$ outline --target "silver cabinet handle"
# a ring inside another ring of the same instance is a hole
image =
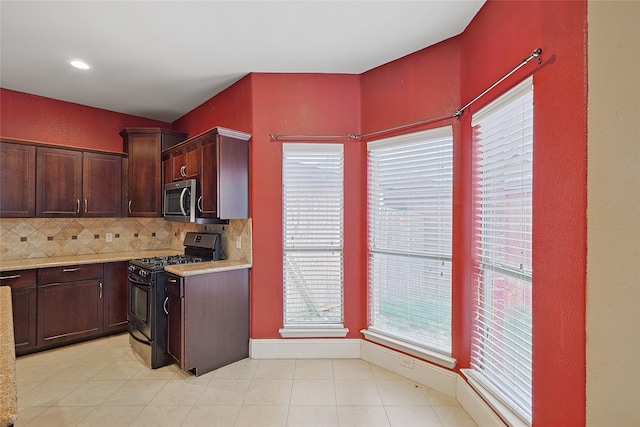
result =
[[[180,169],[180,173],[182,177],[186,177],[186,165],[182,165]]]
[[[88,203],[86,197],[84,200],[84,213],[86,214],[88,211]]]
[[[132,208],[131,210],[132,203],[131,199],[128,203],[128,210],[129,214],[132,214]]]
[[[99,299],[102,299],[103,291],[103,284],[101,281],[99,284]]]
[[[176,283],[177,281],[177,279],[169,278],[166,280],[171,283]]]
[[[75,272],[81,270],[81,268],[66,268],[61,271],[65,272]]]
[[[169,297],[165,297],[165,299],[163,305],[163,309],[166,315],[170,314],[169,313],[167,307],[167,305]]]
[[[7,280],[16,279],[22,277],[19,275],[12,275],[10,276],[0,276],[0,280]]]
[[[77,199],[77,206],[76,213],[79,214],[80,212],[80,199]]]
[[[202,213],[203,212],[202,207],[202,202],[203,196],[199,196],[198,200],[197,201],[197,207],[200,213]]]

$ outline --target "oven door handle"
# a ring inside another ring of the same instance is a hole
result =
[[[141,282],[137,280],[136,280],[130,275],[129,274],[128,279],[132,284],[138,285],[144,287],[150,287],[150,284],[148,283]]]
[[[144,340],[140,338],[137,337],[133,332],[131,325],[128,326],[129,331],[129,335],[134,339],[139,342],[146,345],[152,345],[152,342],[149,340]]]
[[[186,216],[188,215],[184,208],[184,198],[187,191],[189,191],[189,189],[190,188],[186,187],[182,190],[180,197],[180,201],[179,205],[183,215]]]

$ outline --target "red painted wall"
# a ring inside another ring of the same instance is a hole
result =
[[[451,113],[474,98],[528,56],[536,48],[542,48],[544,62],[534,77],[535,92],[534,253],[534,331],[533,389],[534,425],[583,425],[585,421],[585,339],[586,228],[586,2],[513,2],[488,1],[462,35],[362,74],[362,127],[364,133]],[[453,356],[458,359],[458,369],[469,366],[470,349],[472,252],[471,179],[471,114],[516,84],[537,68],[536,62],[531,62],[471,107],[459,122],[454,120],[454,195]],[[444,121],[433,126],[452,123]]]
[[[270,141],[269,134],[340,135],[358,133],[360,116],[360,95],[359,76],[322,74],[253,74],[253,129],[252,148],[251,209],[253,221],[253,246],[251,336],[256,339],[281,338],[277,330],[283,326],[282,219],[282,143]],[[345,327],[350,328],[349,337],[360,337],[359,331],[366,323],[366,296],[363,286],[366,276],[361,255],[365,251],[363,218],[366,211],[362,191],[365,185],[365,167],[358,141],[345,142],[345,205],[344,216],[345,224],[344,271]]]
[[[125,127],[151,127],[172,128],[169,123],[118,113],[114,112],[0,88],[0,136],[4,137],[109,151],[123,152],[122,138],[118,133]]]
[[[188,133],[191,137],[197,135],[214,127],[219,126],[250,133],[252,129],[252,77],[249,75],[244,77],[222,92],[172,123],[172,129]]]
[[[522,2],[488,1],[463,33],[461,94],[463,103],[471,100],[539,46],[542,50],[543,65],[534,75],[534,128],[533,257],[533,426],[580,426],[585,424],[586,352],[585,314],[586,264],[586,211],[587,145],[586,122],[587,97],[586,62],[586,27],[587,5],[586,1]],[[537,68],[533,61],[472,108],[472,113]],[[462,144],[470,143],[469,129],[465,121]],[[465,306],[466,300],[460,300],[459,305]],[[466,330],[460,335],[466,339]]]

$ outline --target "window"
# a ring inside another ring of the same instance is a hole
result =
[[[343,179],[343,144],[317,143],[284,143],[283,148],[283,163],[284,299],[284,328],[280,331],[283,337],[302,336],[343,336],[347,334],[343,327]],[[325,331],[333,329],[334,333]]]
[[[455,360],[440,355],[451,355],[451,272],[453,139],[452,128],[450,126],[368,143],[369,184],[368,189],[369,301],[369,328],[362,333],[368,338],[450,367],[455,366]]]
[[[532,406],[532,192],[533,156],[533,79],[528,79],[474,115],[472,122],[474,141],[476,189],[477,198],[474,202],[476,223],[475,232],[478,264],[474,281],[474,311],[472,337],[471,369],[467,372],[472,384],[476,384],[482,394],[489,393],[499,408],[507,408],[506,418],[517,416],[515,423],[531,424]]]

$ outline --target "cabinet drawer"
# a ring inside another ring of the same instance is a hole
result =
[[[21,288],[28,287],[36,285],[36,270],[17,270],[15,271],[10,271],[0,272],[0,286],[10,286],[15,289],[16,288]]]
[[[165,282],[165,286],[166,292],[174,295],[174,296],[182,298],[184,296],[183,287],[183,281],[180,277],[170,274],[166,276]]]
[[[69,282],[81,280],[98,279],[102,279],[103,275],[103,264],[74,265],[70,266],[46,268],[38,270],[38,285],[42,285],[61,282]]]

